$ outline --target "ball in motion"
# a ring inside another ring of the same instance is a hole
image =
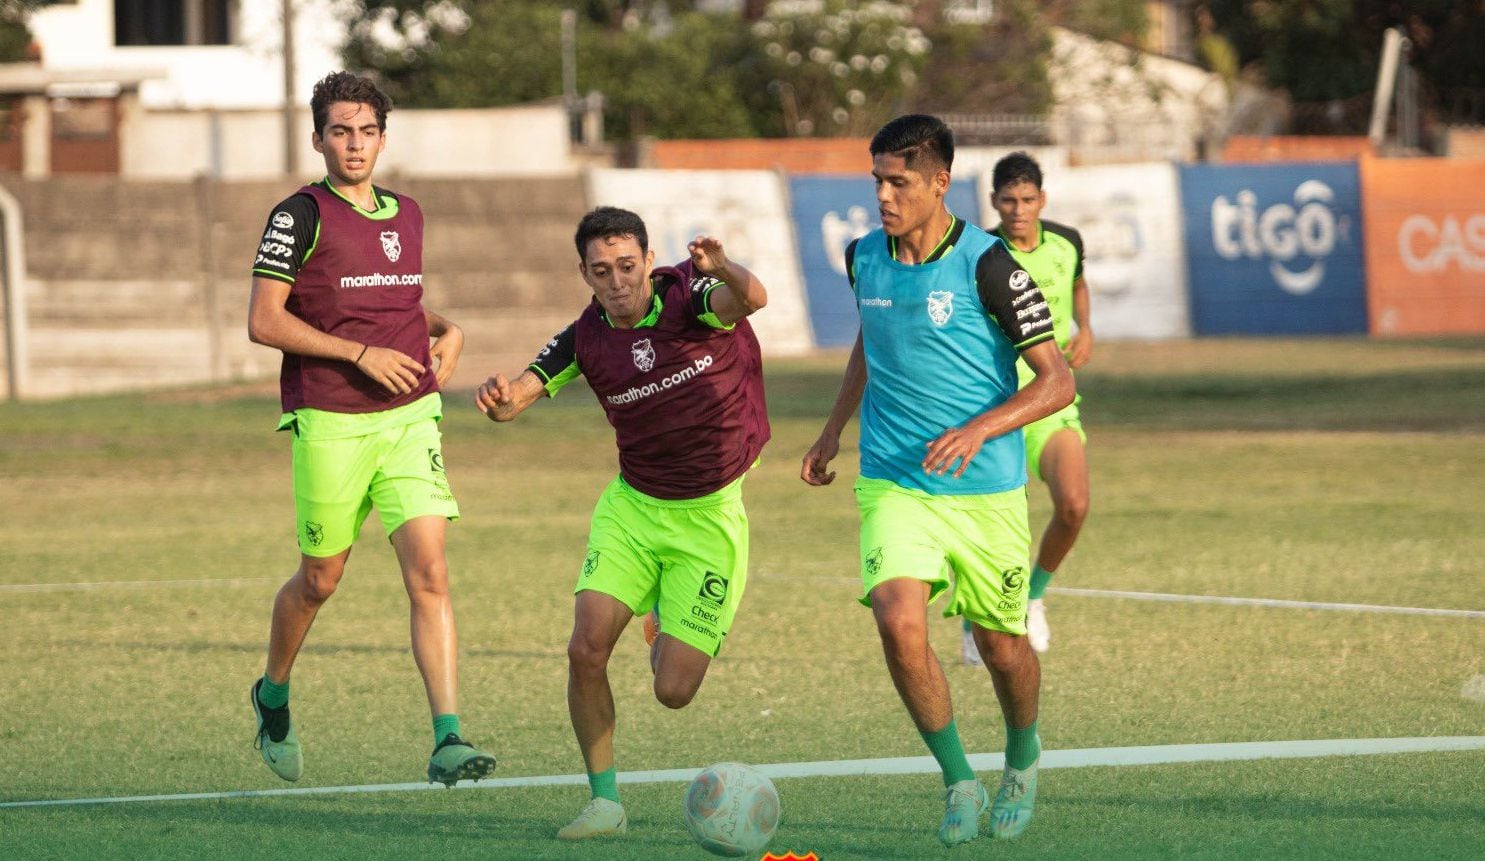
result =
[[[684,816],[687,829],[700,846],[714,854],[732,857],[759,854],[773,837],[780,818],[780,804],[777,792],[771,781],[757,769],[744,764],[727,762],[713,765],[700,772],[690,785],[684,798]]]

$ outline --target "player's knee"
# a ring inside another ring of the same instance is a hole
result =
[[[1080,529],[1086,518],[1089,507],[1089,500],[1086,495],[1074,494],[1059,500],[1056,506],[1056,517],[1066,526],[1073,529]]]
[[[906,608],[888,610],[877,613],[877,622],[880,635],[885,648],[892,652],[909,652],[925,647],[927,643],[927,635],[926,620],[920,608],[915,611]]]
[[[1021,668],[1032,653],[1029,642],[1025,636],[1015,636],[994,632],[987,632],[982,653],[988,667],[998,673],[1012,673]]]
[[[671,709],[680,709],[688,705],[694,698],[699,688],[699,679],[695,682],[687,679],[668,678],[662,675],[657,675],[654,684],[654,692],[657,699],[661,704]]]
[[[437,599],[445,598],[449,593],[447,564],[443,559],[419,562],[410,567],[406,574],[406,582],[410,596],[415,600],[430,598]]]
[[[603,645],[579,634],[574,634],[568,645],[568,658],[571,671],[578,674],[600,673],[605,670],[611,650]]]
[[[305,561],[302,566],[299,578],[301,597],[308,602],[317,604],[326,602],[335,592],[344,570],[343,563],[333,559]]]

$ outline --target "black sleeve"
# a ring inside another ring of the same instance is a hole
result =
[[[1054,336],[1053,324],[1047,304],[1040,290],[1025,270],[1021,268],[1003,244],[997,243],[981,255],[976,267],[976,278],[978,294],[988,314],[997,321],[1002,331],[1019,352]]]
[[[850,242],[845,250],[845,256],[846,272],[850,288],[855,292],[854,258],[859,241],[859,237]]]
[[[1084,248],[1080,233],[1074,228],[1058,223],[1043,220],[1043,225],[1045,229],[1058,235],[1067,240],[1074,249],[1076,258],[1073,276],[1074,282],[1083,275],[1084,260],[1085,254]]]
[[[313,198],[306,194],[295,194],[275,206],[265,227],[252,269],[253,274],[293,284],[301,265],[306,261],[315,241],[318,227],[318,208]]]
[[[552,338],[528,366],[541,380],[549,395],[553,394],[578,374],[576,357],[575,322]]]

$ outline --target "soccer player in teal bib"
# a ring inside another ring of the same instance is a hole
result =
[[[946,846],[973,840],[988,809],[993,837],[1019,836],[1032,818],[1037,785],[1039,664],[1025,637],[1029,532],[1027,524],[1025,452],[1020,428],[1069,404],[1075,395],[1071,374],[1056,347],[1045,301],[1029,274],[1016,264],[1003,242],[950,213],[945,206],[954,151],[952,133],[938,118],[911,114],[891,121],[874,135],[870,148],[882,226],[847,247],[847,270],[862,323],[836,402],[818,440],[803,458],[801,478],[816,487],[834,481],[828,463],[838,454],[840,433],[859,405],[861,472],[855,488],[861,519],[862,602],[872,609],[891,677],[916,727],[942,768],[947,803],[937,834]],[[993,804],[970,767],[955,722],[946,677],[928,641],[927,605],[947,592],[945,615],[969,619],[998,697],[1007,731],[1006,763]],[[1018,353],[1036,377],[1019,390],[1015,369]]]
[[[552,396],[581,373],[615,429],[621,474],[603,491],[593,514],[587,550],[575,588],[575,619],[569,646],[569,710],[590,783],[590,800],[575,819],[556,833],[561,840],[578,840],[624,833],[628,821],[618,795],[614,754],[615,709],[606,669],[612,651],[630,619],[658,611],[659,633],[650,650],[655,696],[663,705],[678,710],[691,702],[730,628],[746,587],[749,526],[742,499],[742,483],[769,437],[758,342],[746,318],[766,304],[766,289],[747,269],[728,259],[719,240],[701,235],[689,244],[690,258],[673,266],[655,267],[644,223],[636,213],[603,206],[584,216],[575,234],[581,274],[595,299],[571,326],[559,333],[514,382],[496,374],[480,387],[475,402],[493,421],[510,421],[543,396]]]
[[[442,412],[439,389],[454,371],[464,340],[460,328],[421,305],[423,215],[414,200],[372,185],[372,172],[383,146],[389,100],[370,80],[339,71],[317,83],[312,97],[313,145],[323,155],[328,175],[280,203],[271,214],[254,262],[249,324],[250,339],[282,351],[280,430],[291,431],[300,565],[275,598],[265,673],[249,692],[257,723],[256,743],[268,767],[285,780],[297,780],[303,771],[303,751],[288,707],[290,672],[319,609],[337,589],[355,538],[374,505],[397,556],[410,603],[412,649],[432,711],[434,750],[427,769],[428,780],[448,784],[490,775],[496,759],[463,740],[457,708],[457,638],[448,584],[445,539],[448,523],[460,515],[444,469],[438,425]]]

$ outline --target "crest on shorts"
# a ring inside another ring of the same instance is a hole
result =
[[[953,298],[953,293],[949,291],[933,291],[928,294],[927,301],[928,313],[931,321],[937,326],[944,326],[949,320],[953,312],[952,302]]]
[[[443,460],[441,453],[438,449],[429,448],[428,452],[431,471],[441,473],[445,472]]]
[[[631,351],[635,365],[642,372],[649,372],[654,366],[656,355],[650,339],[646,338],[632,344]]]
[[[1018,566],[1004,571],[1002,575],[1004,589],[1008,592],[1013,592],[1019,590],[1025,582],[1025,572],[1024,568]]]
[[[305,520],[304,525],[305,538],[311,546],[319,546],[322,542],[324,538],[324,526],[319,523]]]
[[[590,576],[596,568],[600,557],[600,551],[596,550],[590,550],[587,555],[582,566],[582,577]]]
[[[729,579],[711,571],[705,571],[697,598],[716,607],[721,607],[725,601],[729,585]]]
[[[383,231],[379,235],[383,250],[390,262],[395,262],[400,258],[401,250],[399,235],[396,231]]]
[[[865,558],[864,563],[867,575],[874,578],[879,572],[881,567],[883,555],[883,549],[880,547],[876,547],[867,554]]]

